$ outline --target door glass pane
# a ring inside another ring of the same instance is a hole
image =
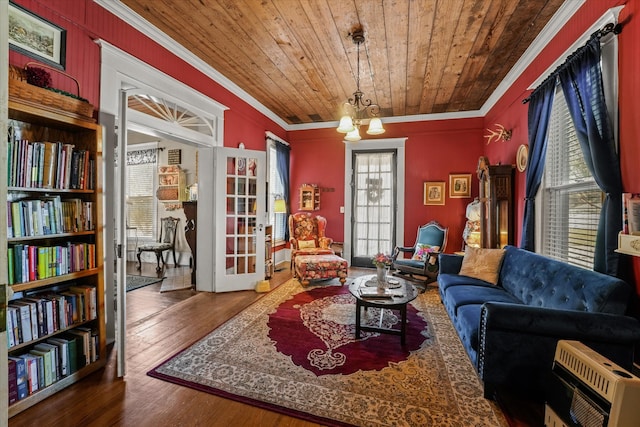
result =
[[[256,242],[257,206],[257,159],[242,157],[227,157],[226,196],[226,274],[231,275],[254,273],[256,269]]]
[[[390,255],[393,248],[395,224],[395,152],[373,152],[361,153],[355,152],[354,157],[354,198],[353,215],[355,222],[353,227],[352,244],[353,249],[352,258],[352,264],[358,266],[371,266],[371,258],[377,253],[382,252]]]

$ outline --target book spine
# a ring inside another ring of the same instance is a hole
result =
[[[10,405],[18,401],[18,391],[17,376],[17,372],[16,361],[9,359],[7,367],[8,369],[7,375],[8,377],[8,401],[9,405]]]
[[[14,260],[14,249],[13,247],[9,247],[7,251],[7,258],[8,280],[8,284],[12,286],[15,282],[14,269],[15,258]]]

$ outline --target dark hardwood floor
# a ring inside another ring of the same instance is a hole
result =
[[[189,345],[245,308],[263,295],[252,291],[242,291],[217,294],[197,292],[191,289],[161,292],[161,283],[127,292],[127,353],[125,378],[118,378],[116,374],[117,355],[113,348],[109,346],[106,367],[10,419],[9,426],[55,425],[62,426],[227,426],[231,425],[292,427],[317,426],[312,423],[159,380],[147,376],[146,372]],[[541,407],[505,395],[500,399],[512,427],[542,426]],[[165,289],[173,283],[179,288],[190,274],[189,267],[170,268],[163,271]],[[272,289],[292,277],[287,267],[275,273],[271,281]],[[137,270],[132,262],[127,273],[155,276],[155,264],[143,264],[142,272]]]

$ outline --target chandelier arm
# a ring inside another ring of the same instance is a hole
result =
[[[371,124],[375,123],[374,127],[369,129],[367,133],[373,135],[378,135],[385,132],[379,117],[380,107],[372,102],[370,98],[363,98],[364,94],[360,89],[360,46],[364,41],[364,33],[361,27],[359,29],[349,34],[352,38],[353,42],[357,45],[356,84],[356,90],[353,94],[353,97],[348,99],[345,105],[345,115],[341,121],[337,131],[348,134],[345,138],[350,141],[356,141],[361,139],[358,130],[367,116],[373,118]]]

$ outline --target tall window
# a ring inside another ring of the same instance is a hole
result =
[[[287,225],[286,213],[274,213],[274,202],[277,197],[283,197],[285,192],[284,191],[283,179],[278,172],[277,163],[277,154],[275,144],[275,142],[269,140],[268,150],[269,172],[269,189],[268,200],[269,222],[273,227],[274,238],[276,242],[283,241],[285,236],[285,232]]]
[[[127,156],[127,170],[128,174],[127,191],[127,226],[137,228],[137,235],[140,240],[156,240],[156,228],[155,222],[157,205],[155,195],[155,182],[157,175],[157,151],[154,147],[153,149],[133,150],[128,151]]]
[[[542,246],[543,254],[576,265],[592,269],[593,263],[597,227],[602,206],[603,194],[588,169],[583,156],[562,90],[557,89],[551,113],[545,171],[542,185],[543,205],[542,223],[543,242]]]

